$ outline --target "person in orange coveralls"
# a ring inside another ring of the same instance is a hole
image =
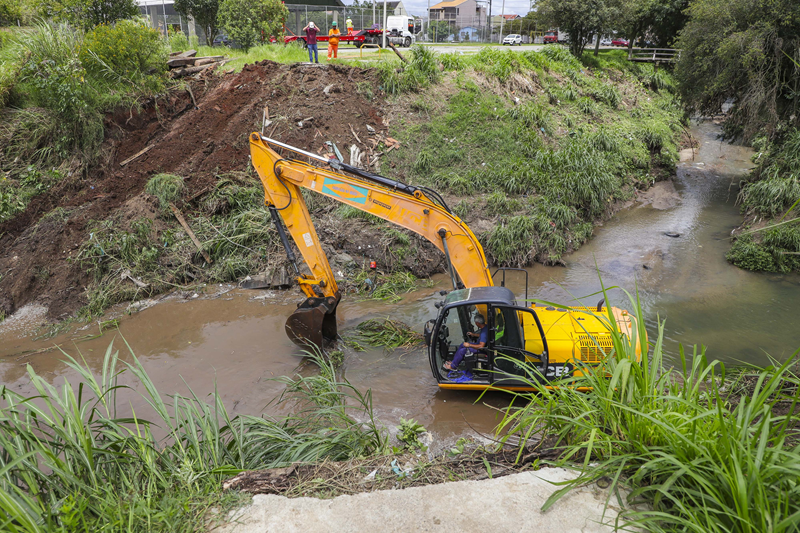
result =
[[[329,31],[328,52],[328,56],[327,60],[330,61],[331,60],[331,56],[333,53],[333,59],[337,59],[338,46],[340,33],[337,22],[333,20],[332,27]]]

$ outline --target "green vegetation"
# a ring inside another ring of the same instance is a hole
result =
[[[407,420],[401,417],[400,419],[400,423],[397,427],[398,432],[397,435],[398,440],[406,444],[406,446],[412,450],[419,449],[424,451],[425,447],[419,439],[419,436],[427,431],[425,427],[412,418]]]
[[[184,186],[183,178],[179,176],[168,174],[159,174],[149,179],[145,187],[145,192],[158,198],[161,208],[165,210],[168,209],[168,204],[178,199],[181,195],[185,187]]]
[[[112,219],[98,222],[91,231],[91,236],[80,249],[78,260],[94,277],[88,288],[89,304],[80,312],[84,318],[99,315],[109,306],[120,302],[140,299],[178,287],[193,288],[203,283],[233,281],[248,274],[266,269],[270,255],[282,250],[274,228],[262,205],[264,192],[260,184],[244,174],[232,173],[220,178],[195,215],[185,218],[214,263],[208,265],[187,234],[174,221],[171,211],[164,209],[161,214],[169,223],[156,219],[141,218],[126,223]],[[163,201],[172,197],[176,187],[183,187],[179,177],[161,174],[150,179],[147,191]]]
[[[287,19],[289,15],[288,10],[280,0],[223,0],[220,4],[218,12],[218,20],[219,26],[225,29],[229,37],[235,41],[247,52],[252,46],[273,36],[280,42],[283,36],[283,21]]]
[[[337,380],[334,368],[317,355],[309,353],[309,360],[321,370],[313,377],[281,378],[287,389],[276,402],[295,406],[294,414],[282,419],[251,416],[231,417],[217,392],[202,400],[190,390],[188,396],[163,397],[137,359],[125,364],[109,345],[100,375],[70,358],[66,365],[79,376],[79,386],[66,382],[57,389],[28,367],[31,382],[37,391],[36,402],[4,388],[0,405],[0,442],[4,451],[0,473],[0,507],[5,531],[29,533],[47,531],[197,531],[207,526],[212,506],[222,510],[243,500],[239,495],[219,491],[221,481],[243,470],[329,460],[342,460],[388,451],[388,436],[373,418],[371,393],[362,394],[345,381]],[[128,387],[118,382],[123,373],[131,374],[141,385],[135,393],[148,405],[154,419],[144,420],[141,413],[121,415],[122,405],[117,405],[117,394]]]
[[[592,223],[607,214],[613,201],[629,199],[637,187],[644,188],[672,172],[677,156],[677,142],[684,118],[669,74],[627,62],[622,51],[605,52],[596,57],[586,54],[583,63],[561,47],[546,47],[540,52],[514,52],[483,48],[478,54],[454,59],[450,55],[432,56],[442,68],[455,70],[443,84],[449,84],[447,100],[435,102],[436,110],[419,110],[420,120],[403,126],[393,135],[402,140],[402,148],[391,155],[400,179],[426,185],[459,197],[476,197],[463,203],[454,202],[457,213],[469,223],[487,215],[496,217],[491,230],[479,236],[490,258],[498,265],[524,266],[534,261],[558,264],[563,254],[581,245],[591,234]],[[491,83],[524,89],[514,101],[500,91],[490,91],[475,81],[471,72],[481,73]],[[424,90],[430,103],[440,87],[427,77],[427,81],[402,90]],[[392,78],[405,79],[406,71],[424,71],[413,63],[402,71],[390,70]],[[425,71],[440,72],[436,63]],[[486,209],[477,205],[483,194]]]
[[[769,221],[766,226],[759,225],[747,230],[738,237],[727,255],[727,259],[738,267],[750,270],[780,272],[800,271],[800,222],[798,205],[800,201],[800,129],[790,129],[770,143],[765,138],[759,139],[755,147],[765,149],[758,157],[760,163],[753,171],[739,193],[739,200],[749,225],[765,220]]]
[[[387,319],[369,319],[359,324],[356,328],[356,334],[347,340],[349,341],[362,342],[369,345],[383,347],[389,350],[393,350],[399,348],[407,348],[418,344],[422,342],[422,335],[404,323],[386,318]]]
[[[85,34],[65,24],[55,25],[41,23],[32,28],[17,31],[0,43],[0,102],[6,106],[0,109],[0,192],[0,221],[7,219],[25,208],[32,197],[49,189],[69,173],[80,172],[97,159],[104,136],[103,113],[122,105],[136,106],[140,97],[164,90],[164,79],[159,73],[164,71],[165,47],[158,32],[131,21],[122,21],[113,26],[100,25]]]
[[[579,463],[581,476],[553,494],[545,505],[545,509],[571,489],[603,478],[610,483],[612,495],[618,486],[630,489],[629,501],[647,504],[646,508],[626,510],[626,527],[640,527],[647,531],[748,532],[762,531],[787,532],[800,528],[800,502],[796,480],[800,474],[800,452],[796,414],[800,379],[789,370],[797,361],[797,352],[782,365],[742,372],[731,378],[721,362],[707,360],[703,349],[694,349],[690,358],[681,348],[680,369],[665,369],[663,355],[664,321],[660,322],[649,351],[640,357],[636,352],[637,341],[647,339],[639,297],[628,295],[629,307],[639,319],[630,337],[621,333],[611,312],[602,316],[611,331],[613,347],[606,360],[598,367],[574,362],[583,375],[566,379],[559,388],[547,389],[531,374],[532,393],[520,394],[497,429],[503,440],[519,438],[522,443],[549,435],[556,440],[562,463]],[[585,386],[591,393],[578,392]]]
[[[197,25],[202,28],[203,32],[206,37],[206,45],[210,47],[218,33],[218,13],[220,5],[220,0],[176,0],[174,4],[174,9],[179,13],[186,17],[192,17]]]
[[[353,282],[360,295],[379,300],[388,300],[394,303],[400,301],[403,294],[410,292],[418,288],[418,284],[419,280],[412,274],[406,271],[399,271],[387,274],[377,274],[372,271],[367,270],[363,270],[356,275]]]
[[[261,44],[251,48],[246,52],[242,49],[223,49],[226,56],[233,60],[225,64],[225,69],[228,70],[232,69],[236,72],[240,71],[246,64],[250,64],[265,60],[275,61],[281,63],[291,63],[307,61],[308,56],[305,50],[298,44],[283,45],[267,44]],[[198,55],[218,55],[222,53],[220,47],[201,46],[198,50]]]

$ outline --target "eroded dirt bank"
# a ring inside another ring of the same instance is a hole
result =
[[[183,176],[185,187],[183,209],[192,210],[226,173],[246,171],[249,165],[248,133],[262,128],[263,109],[267,108],[271,122],[264,133],[304,149],[318,151],[326,140],[343,147],[361,141],[360,147],[366,151],[376,147],[371,140],[387,134],[377,97],[381,94],[374,71],[339,66],[283,65],[266,61],[248,66],[238,75],[210,76],[191,84],[192,92],[179,88],[146,104],[140,111],[126,110],[107,117],[103,159],[107,162],[81,175],[73,174],[50,191],[34,199],[22,214],[0,226],[0,308],[7,316],[34,299],[49,307],[50,319],[64,318],[86,303],[85,289],[91,278],[85,265],[76,260],[80,246],[91,237],[91,223],[116,216],[121,225],[141,217],[158,219],[157,203],[142,192],[149,178],[162,172]],[[326,242],[344,247],[345,234],[322,225],[338,238]],[[144,150],[148,150],[128,164],[121,164]]]

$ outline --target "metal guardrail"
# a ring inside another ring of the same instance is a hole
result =
[[[680,49],[648,48],[633,48],[628,58],[629,61],[662,63],[677,61],[680,59],[681,51]]]

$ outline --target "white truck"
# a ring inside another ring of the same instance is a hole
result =
[[[386,23],[386,40],[392,44],[407,47],[409,47],[416,42],[415,29],[415,22],[412,17],[399,15],[387,16]]]

